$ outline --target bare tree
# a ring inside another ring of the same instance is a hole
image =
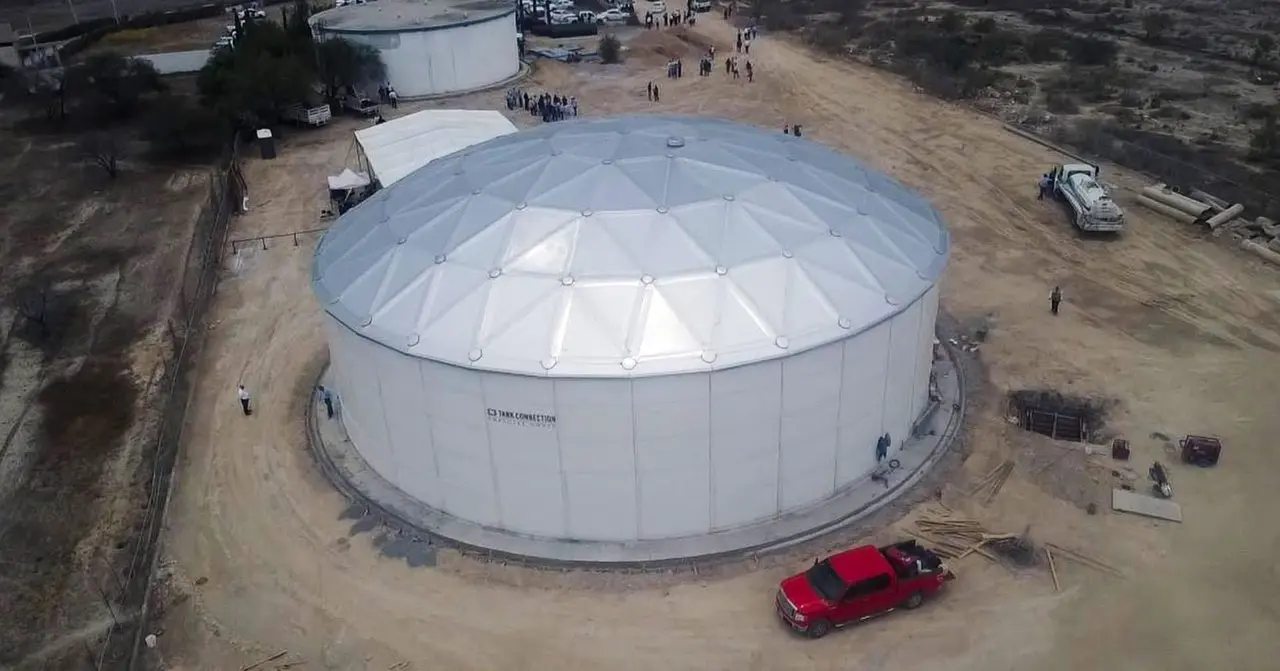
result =
[[[85,154],[94,164],[105,172],[109,178],[114,179],[118,177],[119,171],[119,162],[122,152],[121,145],[112,134],[104,133],[88,136],[82,141],[81,146]]]

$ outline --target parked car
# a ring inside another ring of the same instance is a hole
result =
[[[597,22],[604,23],[626,22],[629,18],[629,14],[621,9],[615,7],[603,11],[596,15]]]
[[[910,540],[883,547],[865,546],[847,550],[815,563],[806,571],[783,580],[775,598],[775,609],[780,618],[794,630],[815,638],[823,637],[834,628],[886,614],[900,608],[915,609],[955,577],[937,554]]]
[[[648,11],[654,14],[661,14],[666,12],[666,6],[664,1],[660,1],[651,3]]]

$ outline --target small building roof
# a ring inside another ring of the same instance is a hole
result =
[[[368,163],[373,177],[384,189],[436,159],[500,136],[516,132],[517,128],[501,113],[491,110],[425,110],[356,131],[355,138]]]
[[[419,32],[478,23],[515,13],[514,3],[501,0],[437,0],[430,2],[407,0],[380,0],[363,4],[352,4],[316,13],[309,21],[314,27],[331,32],[368,33]]]

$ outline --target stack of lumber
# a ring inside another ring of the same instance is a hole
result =
[[[927,542],[936,553],[944,558],[961,559],[975,552],[993,561],[997,559],[983,548],[986,543],[1014,538],[1014,534],[991,534],[977,521],[959,518],[940,518],[925,516],[916,521],[917,532],[909,532]]]
[[[990,504],[998,494],[1014,468],[1014,461],[1006,460],[990,472],[983,476],[971,490],[969,495],[977,497],[981,496],[983,504]]]

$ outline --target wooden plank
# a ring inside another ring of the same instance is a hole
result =
[[[1178,522],[1182,522],[1183,518],[1180,505],[1175,502],[1120,489],[1113,489],[1113,502],[1111,507],[1115,510],[1160,519]]]
[[[1052,552],[1050,548],[1046,546],[1044,549],[1045,553],[1051,573],[1056,593],[1061,591],[1059,579],[1054,562]]]

